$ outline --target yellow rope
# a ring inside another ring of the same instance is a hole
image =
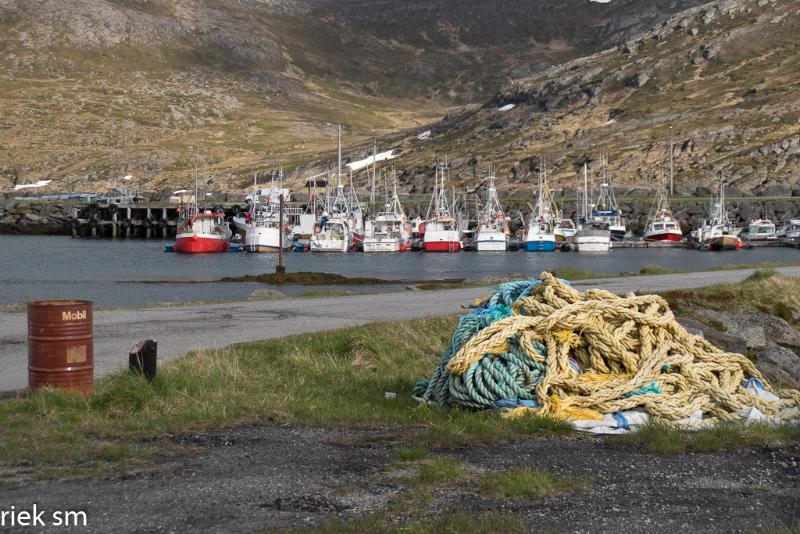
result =
[[[512,316],[497,321],[475,334],[452,358],[446,366],[449,374],[462,375],[475,363],[485,357],[494,357],[508,349],[508,340],[516,337],[526,356],[546,364],[547,372],[536,388],[536,396],[541,405],[540,412],[568,419],[599,419],[604,414],[641,407],[655,417],[673,421],[687,417],[700,410],[720,420],[739,420],[738,411],[752,405],[768,416],[790,419],[799,417],[800,390],[782,390],[782,399],[772,402],[755,398],[743,389],[742,382],[748,378],[757,378],[771,391],[755,365],[743,355],[723,351],[701,337],[690,334],[676,321],[666,301],[657,295],[628,295],[623,298],[603,290],[588,290],[583,294],[548,273],[541,273],[541,284],[535,287],[530,296],[519,298],[514,304]],[[542,357],[532,346],[534,340],[547,346],[547,357]],[[569,363],[570,355],[578,361],[584,371],[580,376]],[[516,410],[511,416],[521,415],[525,410]],[[792,408],[781,415],[783,408]]]

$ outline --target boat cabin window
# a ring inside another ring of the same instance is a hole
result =
[[[663,230],[664,228],[664,224],[654,224],[653,228],[656,230]]]

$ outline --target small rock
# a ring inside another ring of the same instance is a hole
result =
[[[650,75],[645,71],[641,71],[633,76],[627,81],[626,85],[637,88],[643,87],[650,79]]]
[[[247,300],[251,301],[262,300],[274,300],[283,299],[287,298],[287,295],[280,291],[273,289],[260,289],[253,291],[249,296],[248,294]]]

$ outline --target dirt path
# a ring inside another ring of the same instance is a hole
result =
[[[677,532],[750,532],[769,526],[796,524],[800,501],[800,448],[665,456],[610,446],[605,439],[594,437],[533,439],[509,444],[431,449],[431,457],[452,457],[468,462],[474,478],[429,489],[435,498],[425,504],[423,514],[433,518],[452,511],[513,513],[523,518],[532,531]],[[25,509],[36,503],[43,510],[79,510],[87,512],[88,532],[251,532],[317,524],[335,515],[346,519],[378,511],[406,490],[390,464],[397,435],[380,430],[336,430],[258,426],[170,438],[174,442],[197,449],[159,471],[90,481],[26,482],[24,475],[6,476],[0,484],[3,508]],[[591,488],[534,499],[498,502],[484,496],[474,480],[483,471],[524,466],[587,479]]]

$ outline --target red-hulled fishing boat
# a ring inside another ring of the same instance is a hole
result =
[[[232,233],[222,212],[206,210],[202,213],[198,212],[192,204],[181,210],[181,217],[179,221],[174,249],[175,253],[210,253],[227,252],[230,246],[229,241]]]

